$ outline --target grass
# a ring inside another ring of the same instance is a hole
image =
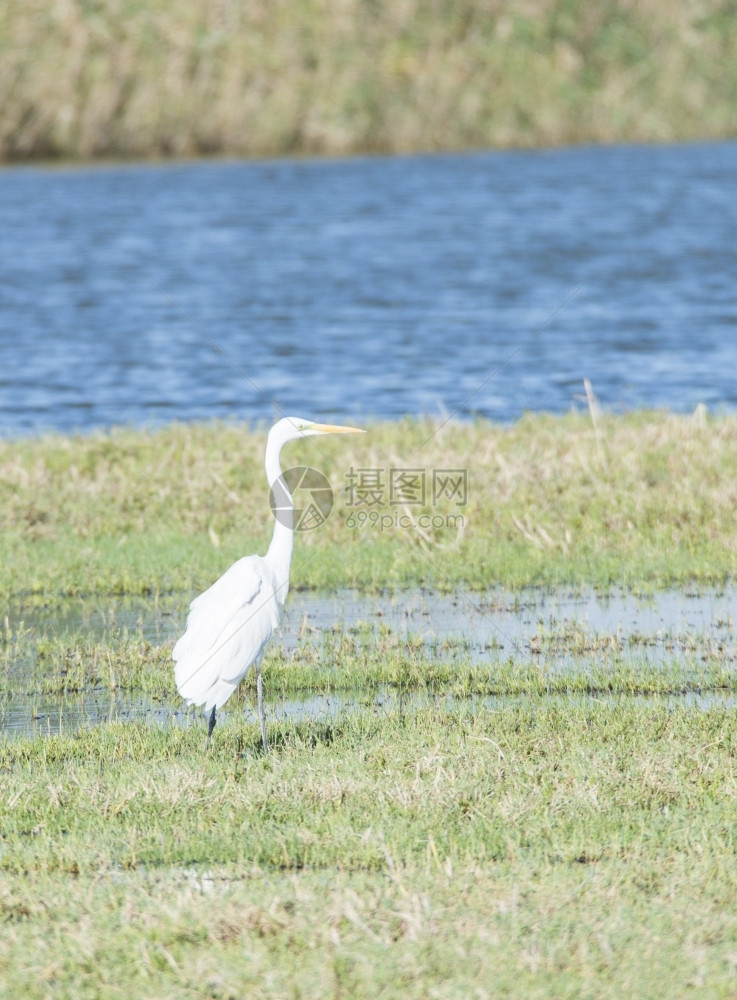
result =
[[[737,713],[717,695],[737,692],[732,622],[726,617],[700,632],[689,629],[595,631],[583,621],[557,619],[551,602],[511,653],[497,642],[400,634],[379,620],[317,634],[304,626],[296,650],[272,645],[264,665],[268,699],[361,691],[353,706],[329,718],[269,718],[270,753],[264,756],[252,712],[253,677],[228,706],[205,753],[203,727],[109,722],[49,735],[0,736],[0,995],[41,1000],[115,998],[428,998],[718,998],[732,997],[737,976]],[[737,418],[656,414],[526,417],[513,426],[408,423],[374,426],[362,440],[294,446],[286,464],[308,460],[330,475],[337,505],[326,524],[297,537],[293,582],[297,586],[489,588],[558,583],[636,588],[719,586],[734,577]],[[175,704],[169,640],[153,642],[107,615],[104,626],[83,634],[71,619],[57,634],[42,625],[69,601],[104,608],[117,594],[148,595],[164,612],[207,583],[244,552],[265,549],[270,529],[261,462],[264,434],[239,427],[212,425],[0,442],[0,696],[0,713],[48,697],[70,712],[92,692],[128,693],[165,706]],[[408,528],[348,527],[347,469],[468,468],[466,523]],[[708,694],[697,710],[678,697],[686,691]],[[404,696],[373,701],[384,691]]]
[[[379,718],[361,712],[329,725],[279,725],[268,757],[259,753],[256,730],[236,718],[217,731],[212,752],[204,754],[201,731],[110,724],[68,736],[0,743],[0,920],[0,981],[6,994],[21,997],[191,997],[467,997],[727,997],[733,993],[735,970],[735,838],[737,717],[733,711],[692,712],[631,702],[557,705],[535,698],[497,710],[422,711]]]
[[[82,4],[50,4],[37,0],[9,0],[0,10],[1,89],[0,154],[1,159],[175,156],[220,153],[247,155],[427,150],[611,141],[665,141],[735,136],[737,25],[730,0],[707,0],[698,4],[670,4],[663,0],[593,4],[577,0],[544,0],[535,4],[406,1],[401,4],[352,0],[339,4],[305,0],[298,4],[257,0],[241,3],[98,0]]]
[[[292,588],[357,588],[367,590],[425,587],[436,589],[575,585],[649,587],[721,585],[737,570],[737,418],[710,418],[699,411],[692,417],[653,412],[600,416],[595,427],[585,415],[527,416],[508,428],[486,422],[441,425],[418,421],[374,425],[362,439],[295,444],[285,451],[284,464],[310,463],[322,470],[333,483],[336,505],[325,525],[297,536],[292,574]],[[48,603],[75,595],[161,594],[200,591],[243,554],[265,550],[272,529],[262,465],[264,434],[233,425],[175,425],[151,432],[120,430],[86,436],[0,441],[0,598],[17,604]],[[373,511],[347,505],[350,470],[381,469],[385,484],[391,468],[423,468],[429,485],[426,506],[389,506],[387,490],[380,495],[389,526],[356,519]],[[463,507],[448,499],[429,506],[433,469],[468,469],[468,503]],[[408,518],[409,527],[395,526],[396,515]],[[420,529],[421,514],[437,518]]]
[[[462,700],[476,696],[617,695],[661,695],[714,691],[737,692],[734,648],[730,641],[714,642],[709,635],[690,635],[655,658],[648,647],[663,645],[653,636],[640,634],[623,639],[621,635],[591,634],[579,628],[565,628],[553,635],[539,628],[526,643],[517,643],[513,655],[489,645],[483,653],[469,650],[465,643],[440,642],[418,635],[405,636],[384,627],[326,633],[285,650],[276,639],[263,657],[268,697],[273,700],[320,694],[357,694],[373,697],[387,689],[408,694],[448,695]],[[134,634],[112,632],[99,639],[84,632],[55,636],[30,629],[6,635],[0,646],[0,695],[7,699],[48,698],[69,699],[92,691],[144,695],[153,701],[178,703],[171,662],[172,640],[158,645]],[[248,675],[229,707],[254,700],[255,677]]]

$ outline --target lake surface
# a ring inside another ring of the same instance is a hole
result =
[[[589,148],[553,151],[256,163],[210,162],[82,168],[13,168],[0,171],[0,435],[17,436],[51,428],[61,430],[221,418],[270,422],[279,411],[347,420],[445,413],[510,421],[526,410],[564,411],[582,404],[582,379],[589,378],[603,406],[613,409],[664,406],[687,412],[702,402],[719,411],[737,406],[737,143],[684,146]]]

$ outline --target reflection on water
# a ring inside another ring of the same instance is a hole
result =
[[[0,434],[226,417],[270,421],[274,403],[290,412],[361,419],[457,411],[510,421],[526,410],[566,411],[576,404],[587,376],[605,406],[694,408],[698,403],[733,408],[737,404],[734,276],[737,270],[736,144],[618,147],[269,163],[199,163],[62,169],[4,168],[1,187]],[[217,354],[184,313],[247,374],[250,383]]]
[[[327,595],[298,593],[290,595],[275,643],[297,652],[303,643],[318,643],[331,635],[358,634],[366,642],[388,629],[397,639],[409,641],[428,658],[461,659],[487,665],[493,675],[494,664],[509,658],[543,664],[547,671],[581,668],[614,649],[642,669],[657,668],[667,660],[697,658],[717,652],[727,662],[734,663],[734,631],[737,618],[737,588],[724,591],[686,594],[674,591],[645,596],[625,594],[602,596],[588,590],[577,592],[530,590],[513,596],[502,592],[463,596],[420,592],[369,596],[350,591]],[[90,691],[81,696],[51,699],[35,696],[0,700],[0,724],[5,734],[70,732],[78,727],[106,721],[142,720],[153,725],[203,725],[198,711],[183,708],[181,702],[165,703],[103,691]],[[88,633],[112,641],[122,630],[139,635],[157,645],[172,641],[181,633],[186,615],[186,599],[171,598],[153,603],[131,598],[115,602],[70,601],[65,608],[49,612],[8,608],[9,621],[43,635]],[[331,720],[346,712],[368,709],[380,715],[430,705],[451,709],[467,702],[437,694],[414,693],[400,697],[392,689],[336,695],[308,694],[304,698],[268,701],[268,673],[266,687],[269,718],[276,721]],[[688,692],[678,700],[696,709],[735,704],[733,694]],[[23,671],[23,662],[7,662],[7,671]],[[472,704],[494,705],[496,699],[471,699]]]

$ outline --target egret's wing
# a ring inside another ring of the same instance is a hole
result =
[[[175,646],[172,654],[176,663],[175,676],[179,693],[191,704],[204,704],[208,708],[222,705],[233,692],[249,667],[261,653],[276,624],[273,590],[259,557],[251,556],[238,561],[206,591],[192,602],[185,632]]]
[[[197,650],[203,653],[209,652],[217,640],[223,638],[222,632],[229,620],[235,616],[243,605],[254,601],[262,587],[262,576],[249,556],[235,563],[209,588],[191,602],[185,632],[173,649],[173,659],[177,661]]]

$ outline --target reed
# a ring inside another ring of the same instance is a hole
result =
[[[667,141],[734,136],[737,117],[737,22],[730,0],[675,5],[664,0],[594,4],[578,0],[542,0],[536,3],[423,0],[305,0],[297,4],[281,0],[191,0],[97,0],[93,2],[8,0],[0,10],[0,159],[187,156],[212,153],[245,156],[434,150],[626,141]]]

